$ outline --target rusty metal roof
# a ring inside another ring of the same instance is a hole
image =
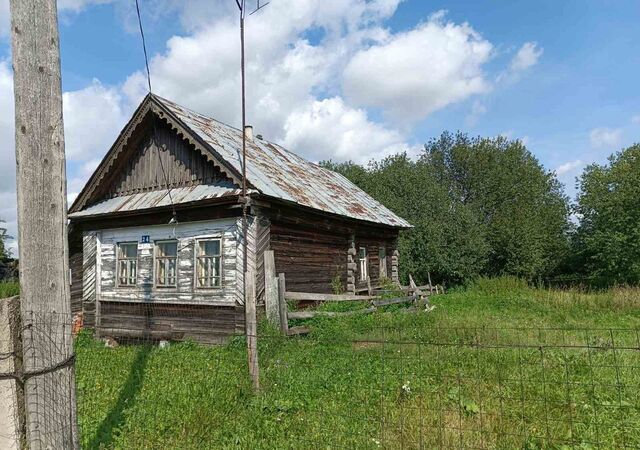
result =
[[[169,193],[166,189],[161,191],[151,191],[116,197],[105,200],[88,207],[80,211],[69,214],[69,218],[75,218],[99,215],[120,212],[137,211],[172,205],[170,204]],[[194,186],[184,187],[170,189],[172,204],[184,204],[209,199],[219,198],[227,196],[236,196],[242,193],[238,188],[215,185],[198,185]]]
[[[247,181],[262,194],[279,199],[292,202],[319,210],[352,218],[402,228],[412,227],[409,223],[395,214],[340,174],[321,167],[308,161],[276,144],[262,139],[255,138],[247,142]],[[242,131],[195,112],[160,97],[153,96],[171,113],[210,147],[238,172],[242,171],[241,155],[242,151]]]

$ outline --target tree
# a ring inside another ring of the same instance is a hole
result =
[[[0,261],[3,261],[11,256],[11,253],[6,244],[7,240],[13,238],[7,234],[7,229],[0,226]],[[6,222],[0,219],[0,224]]]
[[[428,166],[420,161],[413,161],[404,154],[399,154],[369,164],[367,168],[351,163],[336,164],[329,162],[322,163],[324,166],[341,173],[397,214],[409,221],[414,227],[400,234],[399,242],[401,276],[405,282],[410,272],[418,282],[426,282],[430,272],[434,281],[459,282],[479,274],[485,263],[488,251],[483,231],[471,210],[451,197],[444,187],[440,185]]]
[[[546,170],[520,141],[502,138],[470,138],[464,134],[443,133],[439,138],[431,140],[425,147],[421,160],[432,169],[441,185],[462,204],[471,208],[484,230],[490,250],[484,273],[488,275],[511,274],[531,279],[552,273],[568,250],[569,203],[554,173]]]
[[[609,163],[605,165],[592,164],[586,168],[579,180],[579,193],[576,211],[581,219],[573,246],[580,257],[583,271],[592,274],[607,284],[618,283],[631,283],[636,284],[640,282],[640,143],[609,156]]]
[[[563,259],[568,248],[569,214],[568,200],[554,174],[545,170],[521,142],[498,138],[471,138],[463,134],[443,133],[439,138],[429,141],[420,157],[415,161],[402,154],[371,162],[366,168],[353,163],[323,163],[325,167],[338,171],[393,211],[410,222],[415,228],[401,234],[399,245],[402,257],[400,261],[401,275],[406,278],[410,272],[418,281],[426,281],[428,272],[438,281],[459,282],[481,275],[513,274],[531,279],[552,273]]]

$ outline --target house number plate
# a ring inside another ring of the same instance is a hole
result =
[[[141,238],[141,243],[146,244],[150,243],[150,236],[148,235],[143,235]]]

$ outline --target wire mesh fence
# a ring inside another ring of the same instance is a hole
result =
[[[21,426],[17,419],[20,403],[27,405],[25,428],[29,439],[68,439],[75,417],[65,414],[74,368],[77,405],[78,439],[83,448],[181,449],[218,448],[479,448],[640,448],[640,332],[636,329],[418,327],[409,320],[399,327],[373,316],[349,320],[319,319],[312,322],[307,336],[284,336],[263,323],[259,328],[258,338],[261,390],[254,394],[248,373],[245,336],[233,336],[223,345],[201,344],[189,336],[164,339],[163,333],[150,333],[177,319],[174,315],[140,321],[139,328],[110,326],[110,336],[79,327],[70,317],[34,315],[23,319],[24,356],[30,348],[45,348],[30,358],[42,357],[40,363],[18,370],[12,363],[1,370],[26,375],[25,392],[29,392],[29,382],[40,386],[26,400],[16,400],[18,379],[8,377],[0,381],[0,399],[11,407],[2,407],[4,417],[16,418],[10,425],[0,421],[0,440]],[[14,341],[10,330],[0,336],[4,364],[20,353],[6,344]],[[66,337],[75,331],[71,355]],[[38,339],[29,337],[29,330],[37,330]],[[185,312],[182,320],[197,320]],[[388,314],[406,314],[400,310]]]

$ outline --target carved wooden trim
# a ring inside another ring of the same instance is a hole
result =
[[[140,105],[101,162],[69,210],[70,214],[82,210],[92,198],[96,190],[110,173],[120,154],[125,150],[130,139],[148,114],[152,113],[164,122],[183,139],[217,168],[222,175],[230,179],[239,187],[242,183],[241,175],[232,167],[209,145],[197,136],[185,125],[152,96],[148,95]]]

